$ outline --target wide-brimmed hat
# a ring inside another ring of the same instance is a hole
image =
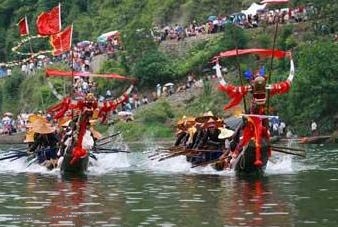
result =
[[[180,119],[177,123],[177,128],[181,129],[182,130],[189,128],[195,125],[196,121],[195,123],[195,118],[193,117],[189,117],[183,116],[182,119]]]
[[[47,122],[47,121],[43,116],[34,114],[32,114],[28,116],[28,122],[33,123],[37,121],[42,122]]]
[[[219,127],[220,133],[218,136],[218,139],[223,139],[231,137],[234,133],[234,131],[226,128],[221,127],[220,129]]]
[[[65,117],[61,118],[58,122],[58,127],[68,127],[70,122],[71,122],[71,117]]]
[[[46,123],[41,123],[39,124],[33,124],[32,129],[33,132],[41,134],[49,134],[55,132],[55,128]]]
[[[196,122],[194,117],[186,117],[188,118],[184,121],[186,122],[184,123],[187,128],[189,128],[195,125]]]
[[[217,128],[217,121],[213,118],[209,118],[209,120],[204,123],[204,128]]]
[[[210,111],[207,112],[202,115],[204,116],[197,117],[195,120],[196,122],[201,123],[205,123],[210,119],[212,119],[216,121],[218,119],[215,115],[214,117],[213,113]]]

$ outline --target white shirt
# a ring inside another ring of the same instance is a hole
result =
[[[317,130],[317,126],[316,122],[312,122],[311,127],[312,132],[313,131]]]

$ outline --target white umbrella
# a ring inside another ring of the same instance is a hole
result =
[[[126,111],[120,111],[119,113],[118,111],[118,116],[131,116],[134,114],[132,112]]]
[[[43,55],[38,55],[37,58],[39,59],[43,59],[47,56]]]

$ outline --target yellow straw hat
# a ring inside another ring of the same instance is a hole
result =
[[[214,116],[212,112],[210,111],[207,112],[202,115],[204,116],[197,117],[195,120],[196,122],[201,123],[205,123],[210,119],[212,119],[216,121],[218,118]]]
[[[50,126],[51,125],[46,123],[42,123],[40,124],[33,124],[32,131],[36,133],[43,134],[49,134],[55,132],[55,128]]]

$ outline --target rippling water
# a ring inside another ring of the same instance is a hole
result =
[[[86,178],[63,178],[57,170],[49,172],[37,165],[27,168],[23,160],[0,162],[0,225],[5,226],[337,226],[338,202],[338,146],[315,146],[307,148],[307,159],[301,159],[281,154],[269,164],[265,176],[256,179],[238,177],[232,172],[216,172],[210,168],[199,168],[191,169],[182,156],[162,162],[149,160],[146,148],[130,154],[98,154],[99,162],[94,162]]]

